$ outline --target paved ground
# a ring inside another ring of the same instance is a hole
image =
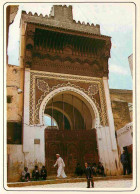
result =
[[[100,181],[96,181],[94,184],[96,189],[97,188],[125,188],[129,189],[132,185],[132,183],[133,183],[131,179],[126,179],[124,180],[110,180]],[[78,188],[76,189],[81,188],[86,188],[87,184],[86,182],[80,182],[76,183],[69,183],[53,184],[41,185],[31,186],[27,186],[23,188],[37,189],[52,188],[65,188],[67,189]]]

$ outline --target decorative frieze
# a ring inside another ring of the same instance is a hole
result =
[[[88,92],[89,97],[90,96],[94,95],[98,93],[99,89],[97,84],[95,84],[90,86],[89,85]]]

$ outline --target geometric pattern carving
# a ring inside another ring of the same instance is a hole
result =
[[[100,99],[101,107],[102,111],[101,109],[102,115],[102,120],[103,122],[102,121],[103,126],[108,126],[108,121],[107,112],[107,108],[106,103],[105,94],[104,90],[103,81],[102,81],[99,88]]]
[[[98,93],[99,89],[97,84],[95,84],[90,86],[89,85],[88,92],[89,97],[90,96],[94,95]]]
[[[46,96],[48,94],[52,91],[56,89],[61,87],[70,86],[74,88],[78,89],[82,91],[90,97],[95,104],[98,110],[100,119],[100,124],[104,126],[106,126],[108,125],[108,121],[106,109],[106,103],[104,91],[103,83],[102,79],[98,78],[91,78],[86,77],[82,78],[82,76],[69,75],[63,74],[59,74],[44,72],[39,72],[31,71],[30,78],[30,103],[30,125],[38,124],[40,123],[39,118],[39,112],[40,106],[43,100]],[[65,81],[65,83],[52,86],[53,87],[49,87],[48,82],[41,79],[44,78],[44,77],[50,79],[61,80]],[[44,93],[40,96],[39,101],[35,103],[35,83],[37,83],[37,87]],[[88,91],[83,88],[78,86],[79,81],[80,82],[86,83],[90,83],[92,84],[88,87]],[[100,98],[101,108],[94,97],[94,95],[98,92],[99,92]],[[76,84],[71,83],[70,80],[75,82]]]
[[[46,91],[44,92],[49,92],[49,87],[48,83],[47,83],[43,80],[39,80],[38,78],[37,82],[38,90],[39,88],[42,92]]]

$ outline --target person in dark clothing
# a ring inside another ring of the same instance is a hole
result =
[[[79,163],[78,162],[75,170],[75,174],[78,176],[82,176],[83,174],[83,170]]]
[[[126,170],[128,175],[129,173],[128,159],[127,154],[125,150],[123,150],[123,154],[122,152],[120,160],[121,161],[123,168],[123,175],[126,175]]]
[[[35,181],[39,180],[40,175],[39,172],[38,166],[35,166],[35,168],[32,173],[32,176],[33,180],[37,180]]]
[[[97,173],[100,175],[105,176],[104,169],[104,168],[101,162],[99,162],[97,168]]]
[[[96,163],[93,163],[92,166],[92,172],[95,177],[97,174],[97,167]]]
[[[130,174],[132,173],[131,164],[130,159],[130,155],[128,151],[127,147],[124,147],[124,148],[126,155],[128,163],[128,165],[127,169],[128,169],[127,173]]]
[[[94,187],[94,183],[93,178],[91,167],[89,167],[87,161],[85,164],[85,173],[87,180],[87,188],[90,188],[90,182],[93,188]]]
[[[25,182],[30,180],[30,173],[28,172],[28,168],[26,167],[24,167],[24,171],[22,173],[21,177],[21,181]]]
[[[47,174],[47,169],[46,171],[45,166],[42,166],[41,173],[41,178],[44,180],[46,180]]]

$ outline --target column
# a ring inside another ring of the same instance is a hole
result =
[[[104,88],[105,94],[106,103],[107,111],[106,109],[107,113],[109,126],[111,139],[112,149],[113,150],[117,150],[117,147],[115,135],[115,129],[113,116],[111,104],[110,95],[109,90],[108,79],[107,77],[103,77]]]
[[[110,141],[110,147],[107,148],[110,150],[108,150],[111,155],[111,159],[110,163],[111,163],[112,174],[116,174],[120,171],[119,166],[119,160],[118,155],[117,144],[115,134],[115,129],[113,116],[111,104],[110,95],[109,90],[108,79],[107,77],[103,77],[103,81],[105,94],[106,104],[108,120],[109,127],[106,127],[106,136],[108,140],[107,139],[108,144]],[[117,170],[116,165],[117,163],[118,168]]]
[[[26,67],[25,72],[24,88],[24,106],[23,121],[23,152],[29,152],[29,151],[31,148],[33,142],[32,138],[33,136],[32,129],[29,125],[29,115],[30,109],[29,111],[30,105],[30,100],[29,102],[30,98],[30,69],[27,69]]]

